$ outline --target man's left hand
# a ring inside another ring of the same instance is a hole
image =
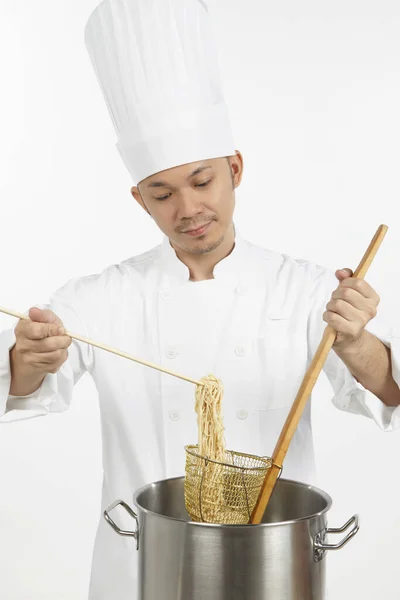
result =
[[[352,345],[360,339],[368,322],[376,316],[380,298],[373,288],[364,280],[357,278],[353,278],[353,272],[350,268],[336,271],[336,276],[340,283],[338,287],[333,293],[330,301],[326,306],[326,311],[323,315],[323,320],[328,324],[338,333],[333,348],[346,347]]]

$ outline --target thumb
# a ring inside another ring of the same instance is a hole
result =
[[[347,268],[344,269],[338,270],[337,270],[335,274],[337,278],[339,281],[343,281],[343,280],[353,276],[353,272],[351,269]]]
[[[29,317],[32,321],[51,324],[51,326],[49,329],[49,335],[57,335],[59,327],[63,327],[63,323],[59,317],[52,311],[48,309],[41,309],[36,307],[32,307],[29,311]]]

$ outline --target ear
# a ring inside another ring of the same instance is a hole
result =
[[[235,155],[229,157],[229,161],[234,187],[237,188],[240,184],[242,179],[243,173],[243,156],[237,149]]]
[[[134,198],[143,209],[151,216],[149,211],[144,202],[138,187],[137,186],[133,186],[130,191],[131,191],[131,193]]]

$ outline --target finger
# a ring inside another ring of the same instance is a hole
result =
[[[54,336],[58,336],[59,324],[53,324],[45,323],[23,320],[17,325],[16,332],[24,336],[30,340],[42,340],[46,338]]]
[[[66,355],[62,355],[60,359],[54,360],[50,360],[47,362],[35,362],[35,366],[37,370],[43,371],[46,373],[57,373],[65,362],[67,361],[68,357],[68,351],[64,351]]]
[[[352,277],[353,273],[354,272],[350,269],[342,269],[336,271],[335,274],[338,280],[341,281],[350,277]]]
[[[26,320],[20,321],[18,329],[24,333],[29,339],[42,339],[54,335],[58,335],[58,329],[63,326],[61,319],[52,311],[48,309],[40,309],[36,307],[32,307],[29,311],[29,315],[30,321]],[[30,328],[33,323],[42,324],[39,326],[37,325]]]
[[[37,322],[53,324],[58,325],[59,327],[63,325],[61,319],[52,311],[48,309],[40,309],[37,307],[32,307],[29,311],[28,315],[31,320]]]
[[[37,353],[35,357],[35,361],[34,361],[36,365],[54,365],[61,361],[67,357],[66,350],[62,349],[56,351],[44,353]]]
[[[364,280],[357,278],[349,278],[343,280],[339,285],[340,287],[347,288],[347,287],[355,290],[366,298],[370,298],[375,300],[375,301],[379,302],[380,298],[374,289]]]
[[[340,286],[332,293],[332,300],[342,300],[347,302],[354,307],[359,310],[365,310],[369,311],[372,310],[376,310],[376,305],[373,299],[367,298],[354,289],[349,287]]]
[[[348,336],[352,337],[356,337],[359,333],[360,329],[358,324],[353,322],[348,321],[338,314],[327,311],[323,315],[323,320],[329,325],[338,333]]]
[[[72,342],[72,338],[66,335],[62,336],[54,336],[39,340],[29,340],[27,346],[26,350],[29,351],[44,354],[42,353],[53,352],[59,350],[65,350],[70,346]]]
[[[363,312],[353,306],[344,300],[340,299],[330,300],[326,306],[326,310],[335,314],[339,315],[347,321],[362,323],[364,323]]]

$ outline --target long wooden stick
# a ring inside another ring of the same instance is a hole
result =
[[[273,491],[289,446],[309,397],[336,338],[337,332],[328,325],[325,329],[322,339],[311,363],[305,375],[274,450],[272,457],[273,465],[268,471],[250,520],[252,524],[260,524]],[[364,278],[389,228],[385,225],[380,225],[353,276],[355,278]]]
[[[66,331],[65,335],[77,340],[99,348],[120,356],[149,367],[189,382],[199,386],[205,385],[200,381],[195,380],[155,364],[138,358],[109,346],[102,344],[76,334]],[[31,320],[28,316],[2,307],[0,307],[0,312],[20,319]]]

